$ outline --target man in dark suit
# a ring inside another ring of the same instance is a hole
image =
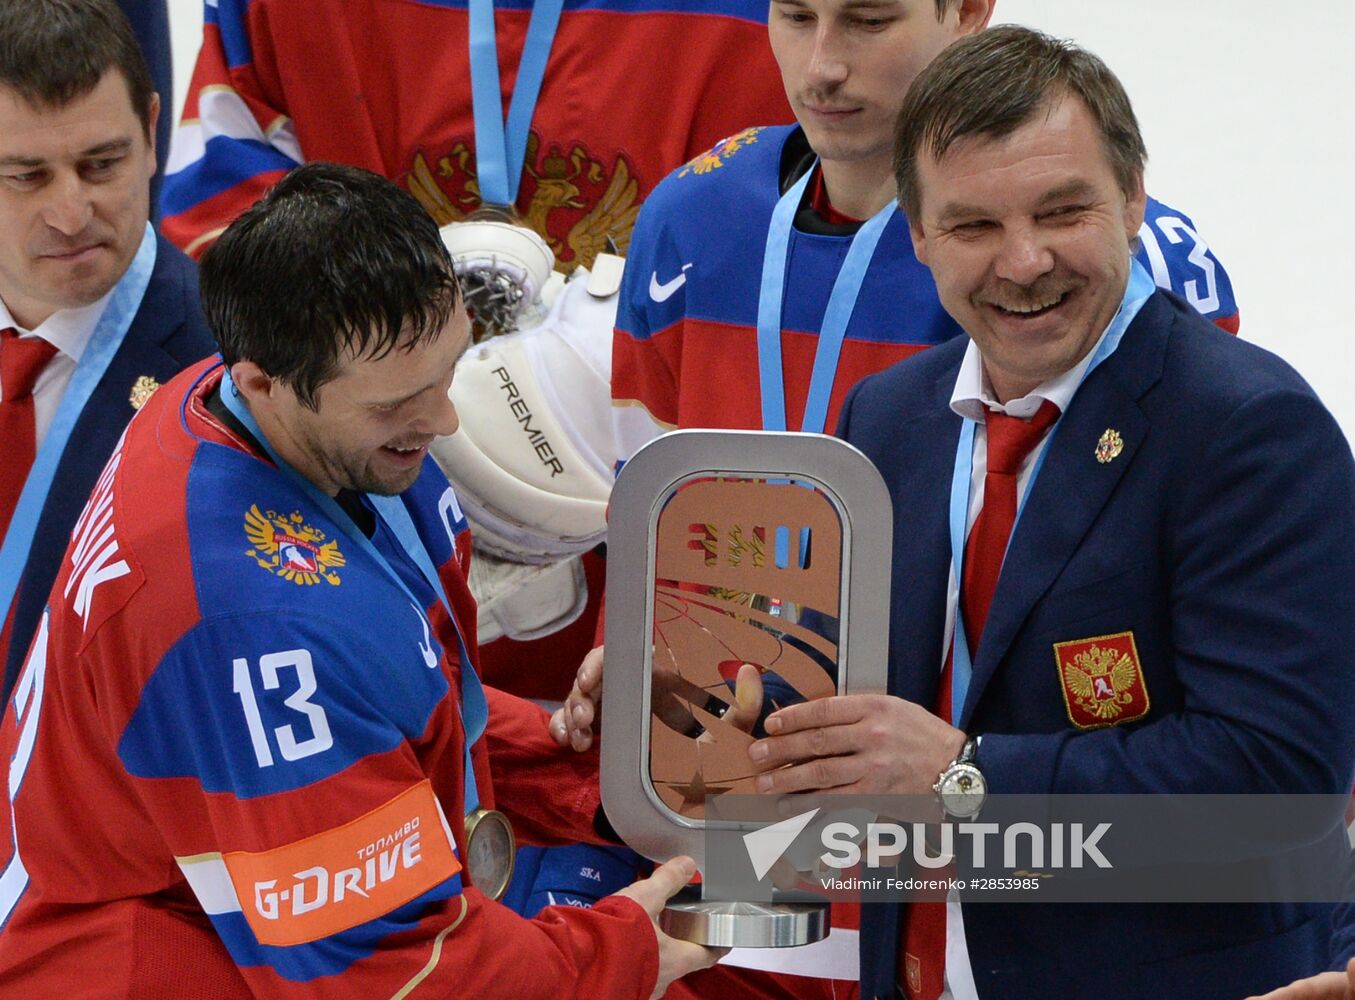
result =
[[[1029,30],[1004,26],[951,46],[915,82],[901,113],[895,166],[918,258],[931,268],[944,307],[970,334],[862,381],[844,405],[839,432],[876,462],[896,502],[889,695],[830,698],[777,711],[749,753],[762,768],[761,792],[831,789],[872,794],[933,794],[952,817],[974,817],[987,794],[1325,793],[1339,803],[1355,771],[1355,671],[1348,669],[1355,575],[1355,462],[1337,425],[1303,380],[1278,358],[1216,330],[1173,295],[1155,289],[1130,255],[1144,209],[1142,140],[1124,89],[1096,57]],[[1330,904],[1166,905],[966,904],[866,906],[861,924],[863,996],[994,998],[1239,997],[1273,988],[1328,965]]]
[[[148,226],[149,183],[156,167],[155,131],[161,104],[127,21],[113,0],[27,0],[0,7],[0,453],[0,615],[6,616],[0,651],[6,700],[21,666],[76,518],[131,415],[159,383],[215,349],[200,312],[195,267]],[[116,563],[100,570],[117,573]]]

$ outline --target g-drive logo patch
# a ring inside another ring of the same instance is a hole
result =
[[[222,857],[249,925],[261,944],[283,946],[299,944],[324,938],[380,916],[442,883],[461,869],[429,781],[424,781],[361,817],[345,825],[270,851],[227,853]]]

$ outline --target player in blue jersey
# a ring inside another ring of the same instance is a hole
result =
[[[649,997],[716,956],[658,933],[653,916],[693,872],[685,858],[588,910],[558,905],[527,921],[493,900],[508,877],[513,831],[534,844],[600,839],[596,761],[553,746],[541,708],[480,686],[475,669],[475,609],[464,576],[469,544],[456,496],[426,454],[429,441],[458,423],[447,392],[470,328],[437,227],[413,198],[373,174],[317,163],[294,171],[225,233],[203,267],[203,302],[224,358],[205,361],[157,391],[127,430],[80,518],[0,734],[8,790],[0,816],[0,993],[9,996],[167,997],[540,996]]]

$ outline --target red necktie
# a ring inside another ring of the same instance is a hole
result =
[[[1032,419],[1024,420],[990,410],[986,413],[987,461],[983,505],[971,531],[966,545],[961,593],[961,605],[971,659],[977,653],[1017,512],[1017,480],[1022,462],[1043,438],[1060,414],[1057,406],[1046,399]]]
[[[34,406],[32,391],[38,375],[58,350],[55,346],[37,337],[20,338],[13,328],[0,331],[0,453],[4,454],[0,467],[0,537],[8,527],[36,454]]]
[[[986,411],[987,459],[983,505],[966,542],[960,603],[971,656],[978,648],[1017,512],[1017,480],[1022,462],[1041,440],[1060,415],[1058,407],[1047,399],[1029,421],[993,411]],[[907,910],[899,957],[898,983],[911,1000],[937,1000],[944,987],[946,931],[946,904],[943,900],[912,903]],[[942,674],[936,712],[943,720],[951,717],[952,657],[948,655]]]

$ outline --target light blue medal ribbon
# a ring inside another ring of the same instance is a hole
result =
[[[443,604],[456,634],[462,667],[462,693],[460,712],[465,732],[464,792],[467,815],[480,806],[471,756],[471,746],[482,736],[487,724],[487,703],[478,676],[473,668],[436,568],[406,508],[399,498],[364,494]],[[356,545],[378,565],[422,614],[422,605],[389,561],[334,499],[320,490],[276,453],[240,396],[227,369],[221,384],[221,399],[227,408],[251,434],[279,469]]]
[[[949,502],[949,530],[953,569],[957,590],[962,586],[963,560],[973,466],[973,454],[977,422],[966,417],[963,421],[957,445]],[[1117,349],[1127,328],[1156,289],[1151,276],[1136,260],[1131,260],[1130,274],[1121,304],[1092,360],[1085,370],[1079,384]],[[957,597],[952,642],[952,697],[948,719],[954,725],[958,725],[972,677],[972,659],[964,626],[961,601]],[[1041,446],[1025,490],[1020,499],[1008,545],[1015,536],[1016,527],[1065,413],[1060,413]]]
[[[757,338],[763,430],[787,431],[784,373],[781,344],[784,288],[787,280],[787,260],[794,219],[807,184],[817,168],[817,163],[778,200],[772,214],[765,248],[758,307]],[[892,201],[863,224],[851,241],[845,260],[835,280],[821,325],[801,429],[810,433],[823,433],[843,341],[876,247],[897,206]],[[779,530],[775,542],[776,566],[788,566],[788,536]],[[806,541],[802,536],[800,550],[803,556]]]
[[[7,616],[21,579],[53,480],[76,423],[122,344],[145,295],[156,262],[157,244],[154,230],[148,223],[139,248],[128,269],[114,289],[69,382],[56,413],[31,468],[0,549],[0,623]]]
[[[469,0],[469,51],[478,180],[482,204],[511,206],[516,202],[522,175],[530,127],[562,10],[564,0],[534,0],[506,125],[503,117],[493,0]]]

